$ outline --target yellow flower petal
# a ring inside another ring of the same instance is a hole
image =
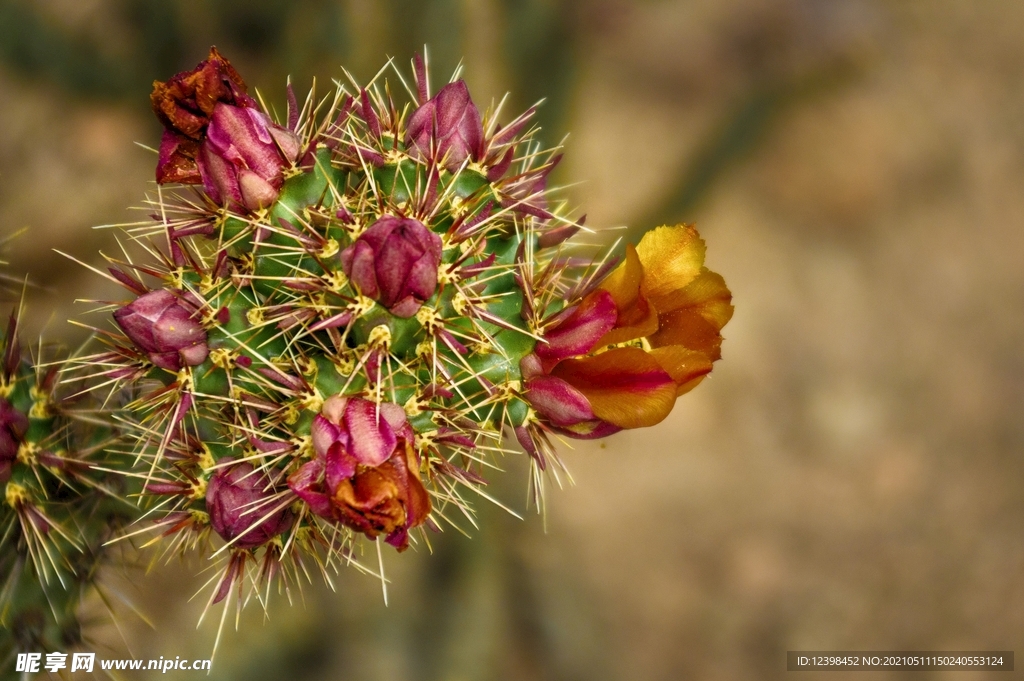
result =
[[[682,308],[659,316],[659,331],[647,338],[653,348],[680,346],[703,353],[713,362],[721,357],[720,349],[722,338],[717,327],[691,308]]]
[[[642,293],[661,311],[658,299],[685,287],[699,274],[703,265],[705,253],[705,245],[693,225],[679,225],[673,227],[661,226],[645,234],[638,245],[636,250],[643,267]]]
[[[651,335],[657,331],[659,322],[658,313],[654,306],[650,305],[643,296],[639,296],[637,304],[621,316],[615,328],[604,335],[599,342],[597,348],[622,343]]]
[[[654,333],[658,326],[657,311],[640,292],[645,273],[635,247],[627,244],[625,261],[602,281],[599,290],[607,291],[615,302],[617,313],[615,328],[605,334],[599,342],[598,347],[621,343],[643,337]]]
[[[733,313],[732,296],[722,276],[706,268],[701,268],[700,274],[687,286],[657,300],[656,306],[660,314],[686,307],[695,309],[720,330],[731,318]]]
[[[688,286],[670,296],[673,307],[660,308],[658,332],[647,338],[654,348],[678,345],[705,353],[712,361],[719,359],[722,339],[720,331],[732,316],[731,294],[721,276],[703,267],[700,275]]]

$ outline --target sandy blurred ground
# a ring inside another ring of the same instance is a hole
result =
[[[785,652],[793,649],[1024,650],[1024,450],[1024,6],[1018,3],[723,0],[713,3],[664,2],[522,3],[561,17],[567,45],[567,87],[553,97],[555,131],[572,130],[562,177],[594,226],[648,228],[648,220],[696,221],[708,244],[708,266],[726,276],[737,310],[725,331],[724,358],[701,388],[683,398],[665,424],[565,450],[577,485],[551,493],[547,523],[532,515],[522,522],[487,507],[472,541],[447,533],[429,553],[389,555],[390,605],[384,608],[376,581],[349,571],[338,578],[335,591],[308,587],[303,608],[277,603],[267,621],[253,608],[239,633],[226,633],[212,678],[461,679],[741,679],[786,677]],[[33,327],[58,336],[72,310],[65,298],[104,295],[95,279],[48,251],[58,247],[90,261],[96,248],[112,249],[108,236],[87,226],[131,219],[125,209],[145,192],[154,158],[131,143],[158,139],[144,99],[83,98],[44,78],[0,67],[0,226],[32,230],[11,245],[7,260],[49,291],[32,291]],[[154,631],[127,616],[123,633],[137,657],[206,657],[217,622],[193,629],[201,604],[183,602],[201,583],[175,564],[149,574],[110,575],[154,620]],[[519,11],[513,2],[440,2],[463,18],[438,60],[465,56],[473,96],[483,102],[520,82],[547,78],[497,38]],[[338,6],[352,37],[343,54],[364,75],[383,59],[387,20],[377,4],[352,1]],[[45,3],[70,32],[117,26],[112,2],[93,0],[69,18],[54,0]],[[525,472],[513,461],[495,494],[524,510]],[[268,68],[246,78],[266,91],[278,87],[278,72]],[[982,679],[996,674],[920,673],[913,678]],[[96,628],[96,645],[124,646],[109,628]],[[802,673],[800,679],[861,679],[858,674]],[[225,42],[207,25],[194,42]],[[203,57],[201,45],[182,55],[183,68]],[[872,678],[910,678],[909,674],[875,673]],[[292,69],[300,84],[313,74]]]

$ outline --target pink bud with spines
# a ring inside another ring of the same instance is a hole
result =
[[[467,159],[480,161],[484,138],[481,115],[472,100],[465,82],[460,79],[445,86],[434,96],[417,108],[409,118],[406,141],[410,156],[425,160],[434,152],[439,163],[442,159],[448,171],[455,172]]]
[[[357,238],[355,242],[340,254],[344,272],[363,295],[375,299],[397,317],[410,317],[415,315],[425,301],[433,295],[437,286],[438,267],[441,261],[442,239],[416,219],[385,216],[379,219]]]
[[[184,366],[195,366],[201,364],[208,357],[207,335],[202,325],[193,318],[193,314],[169,291],[161,289],[139,296],[136,300],[112,313],[116,322],[137,348],[143,351],[156,366],[172,371],[178,371]]]
[[[298,158],[301,151],[301,143],[295,134],[272,123],[266,115],[256,109],[218,103],[214,109],[198,159],[198,166],[206,192],[215,203],[242,207],[248,210],[257,210],[271,205],[276,201],[283,181],[283,170]]]
[[[218,468],[208,482],[206,492],[206,506],[212,528],[223,538],[241,548],[249,548],[261,545],[288,530],[294,521],[294,515],[275,498],[275,491],[267,476],[247,462],[241,462],[234,465]],[[224,458],[220,463],[231,462],[231,458]]]

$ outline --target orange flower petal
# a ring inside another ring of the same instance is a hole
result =
[[[720,330],[731,318],[733,313],[732,296],[721,275],[703,267],[698,276],[687,286],[659,299],[656,306],[660,314],[686,307],[695,309]]]
[[[720,348],[722,337],[717,327],[691,308],[682,308],[659,316],[659,332],[647,338],[653,349],[669,346],[681,346],[705,354],[710,360],[715,361],[721,358]]]
[[[606,291],[611,295],[617,310],[617,317],[614,328],[602,337],[597,347],[601,347],[625,342],[653,334],[657,329],[657,311],[640,292],[644,271],[635,247],[627,244],[625,261],[601,282],[599,289]]]
[[[676,383],[654,358],[639,348],[615,348],[592,357],[565,360],[555,367],[550,375],[563,379],[586,396],[596,417],[622,428],[636,428],[654,425],[664,419],[673,408],[677,389]]]
[[[422,482],[418,460],[414,448],[406,444],[407,493],[406,508],[408,517],[407,521],[410,528],[418,526],[425,521],[431,510],[431,504],[429,495]]]
[[[712,369],[712,361],[706,354],[676,345],[653,349],[650,354],[673,379],[677,386],[677,397],[695,388]]]
[[[704,267],[700,274],[690,285],[671,295],[673,308],[659,308],[659,330],[648,338],[653,348],[678,345],[705,353],[712,360],[720,359],[721,329],[730,319],[733,313],[731,295],[722,277]]]
[[[685,287],[700,273],[704,261],[705,245],[693,225],[679,225],[674,227],[661,226],[645,234],[636,248],[642,265],[644,274],[641,289],[659,311],[663,309],[658,299]]]

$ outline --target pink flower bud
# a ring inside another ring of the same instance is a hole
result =
[[[139,349],[148,354],[149,358],[156,366],[172,371],[178,371],[184,366],[194,366],[202,363],[208,355],[207,337],[203,326],[193,318],[189,310],[169,291],[161,289],[140,296],[130,304],[117,310],[113,314],[115,320],[128,337]]]
[[[484,135],[480,113],[471,99],[467,86],[462,79],[445,86],[432,98],[420,106],[409,118],[406,144],[412,156],[422,159],[428,158],[435,148],[438,162],[443,158],[444,166],[453,173],[468,159],[480,161]]]
[[[297,158],[301,150],[298,138],[291,132],[273,124],[266,115],[256,109],[220,103],[215,107],[198,156],[198,167],[206,192],[214,202],[256,210],[273,204],[277,199],[283,180],[283,170]]]
[[[415,219],[383,216],[358,237],[356,241],[342,252],[341,260],[344,271],[362,294],[378,301],[398,317],[410,317],[416,314],[422,304],[434,294],[437,284],[438,268],[441,259],[442,243],[441,238]]]
[[[28,418],[4,398],[0,398],[0,484],[6,483],[10,479],[12,466],[17,457],[18,451],[29,426]]]
[[[258,546],[287,531],[294,521],[294,515],[286,508],[281,508],[282,504],[265,473],[257,470],[249,462],[242,462],[234,465],[217,469],[208,482],[206,493],[206,505],[212,527],[223,538],[242,548]],[[222,459],[221,464],[232,459]]]

